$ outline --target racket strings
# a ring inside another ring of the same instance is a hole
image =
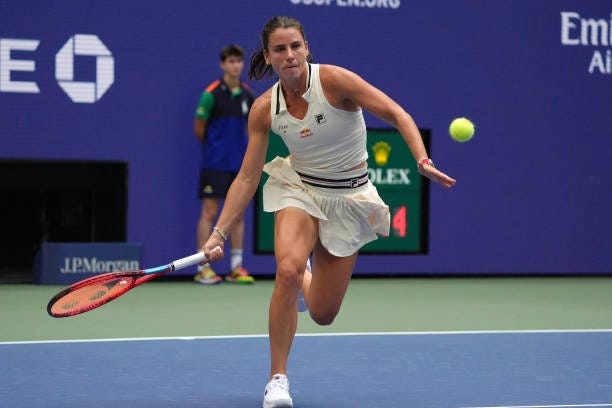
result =
[[[133,286],[137,276],[118,276],[84,286],[68,292],[59,298],[51,307],[50,312],[55,316],[69,316],[81,313],[95,308],[114,299],[124,293]]]

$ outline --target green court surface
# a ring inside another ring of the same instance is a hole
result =
[[[310,320],[307,313],[300,313],[298,333],[462,331],[612,329],[612,277],[464,277],[460,278],[353,278],[340,314],[331,326],[320,327]],[[75,317],[56,319],[46,315],[47,301],[63,287],[26,284],[0,284],[0,342],[45,340],[234,335],[266,334],[268,304],[274,281],[261,279],[251,286],[225,284],[209,287],[186,281],[151,281],[138,287],[116,300],[96,310]]]

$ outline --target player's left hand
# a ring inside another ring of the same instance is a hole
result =
[[[447,188],[450,188],[456,184],[456,180],[447,175],[436,168],[433,165],[425,164],[418,167],[419,173],[424,176],[433,181],[438,183]]]

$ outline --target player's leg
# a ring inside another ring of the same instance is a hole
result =
[[[357,253],[347,257],[337,257],[331,254],[317,241],[314,248],[312,262],[312,269],[314,273],[306,271],[302,285],[302,289],[310,314],[314,321],[321,325],[328,325],[332,323],[339,311],[348,287],[354,268],[357,257]]]
[[[297,302],[298,292],[302,282],[306,261],[318,237],[318,220],[299,209],[293,208],[285,208],[275,214],[275,254],[277,265],[275,287],[270,301],[269,320],[269,332],[271,363],[270,380],[266,386],[263,407],[292,406],[287,375],[287,360],[295,334],[297,325]]]
[[[308,260],[305,269],[300,290],[298,294],[298,312],[304,312],[308,310],[308,306],[305,300],[304,294],[301,289],[305,286],[309,289],[312,275],[312,268],[311,263],[309,258]]]
[[[275,216],[275,254],[277,265],[275,285],[270,304],[269,322],[271,354],[271,374],[280,373],[286,373],[286,363],[297,325],[297,297],[301,284],[307,259],[318,237],[318,220],[298,208],[287,208],[278,212]]]

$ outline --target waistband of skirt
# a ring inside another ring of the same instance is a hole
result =
[[[326,178],[318,176],[309,175],[296,171],[303,183],[317,187],[335,189],[352,189],[364,186],[369,182],[367,169],[363,169],[361,173],[352,175],[352,177],[334,179],[332,178]]]

